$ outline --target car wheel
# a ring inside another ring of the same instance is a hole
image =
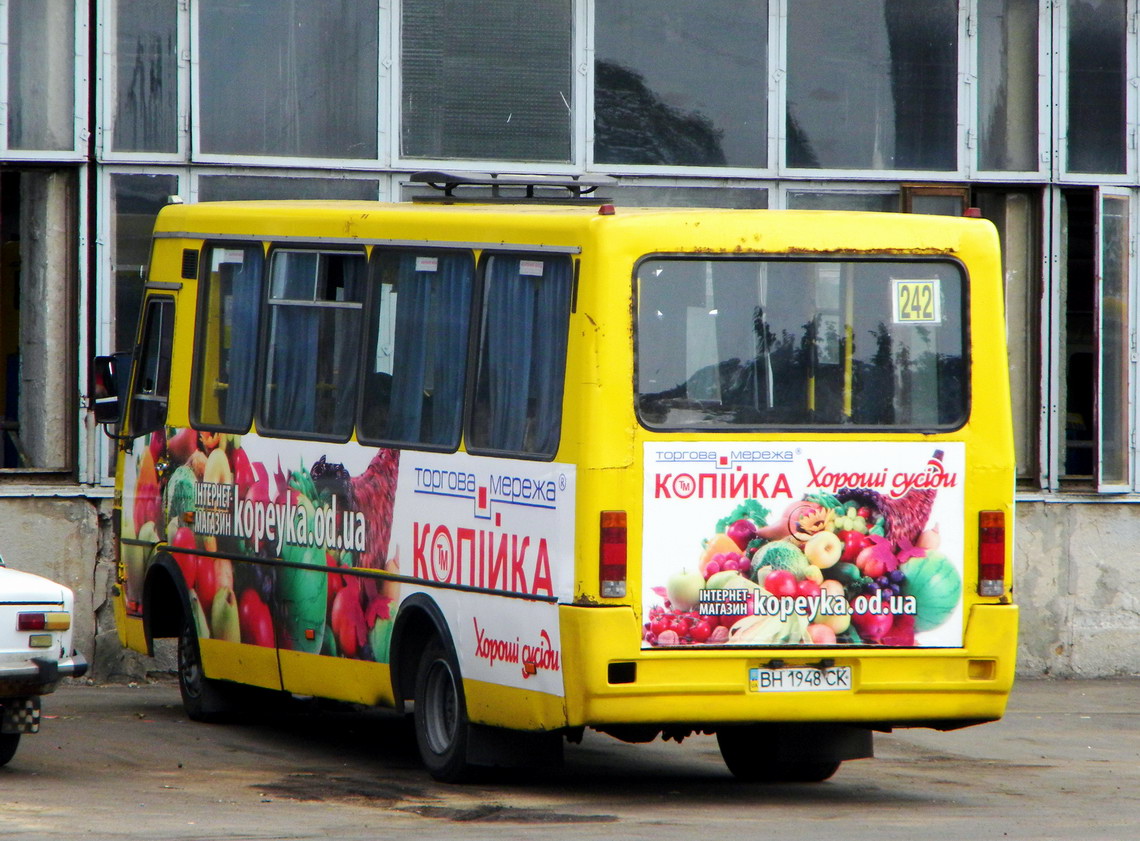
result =
[[[220,721],[232,712],[232,703],[227,696],[226,687],[217,681],[206,678],[202,666],[197,631],[192,615],[185,615],[177,649],[179,687],[184,708],[189,718],[196,721],[211,722]]]
[[[0,766],[6,765],[13,757],[19,745],[21,733],[4,733],[0,735]]]
[[[470,779],[473,770],[468,761],[469,727],[464,693],[458,665],[452,651],[437,638],[433,638],[425,647],[417,669],[414,693],[414,717],[417,742],[422,761],[433,778],[445,782],[457,782]]]
[[[731,773],[741,782],[766,783],[817,783],[828,779],[835,774],[840,765],[840,761],[826,760],[797,760],[771,755],[767,729],[742,726],[721,729],[717,733],[717,742],[726,765]]]

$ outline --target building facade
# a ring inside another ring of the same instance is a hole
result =
[[[1010,359],[973,361],[1012,370],[1019,461],[1016,594],[1022,607],[1021,672],[1081,676],[1140,673],[1140,425],[1136,235],[1140,202],[1139,0],[366,0],[0,0],[0,491],[0,552],[14,565],[46,573],[75,587],[86,611],[78,635],[101,678],[146,668],[118,651],[108,599],[114,577],[108,519],[113,495],[111,447],[88,412],[89,358],[131,346],[155,213],[173,195],[187,202],[241,198],[406,199],[408,173],[428,169],[615,176],[615,202],[777,208],[836,208],[956,214],[975,206],[998,226],[1004,248]]]

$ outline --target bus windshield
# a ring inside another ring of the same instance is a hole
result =
[[[800,426],[811,428],[838,426],[910,430],[953,429],[965,423],[967,407],[963,268],[948,260],[824,260],[661,257],[641,261],[637,271],[637,407],[640,420],[648,428],[669,430]]]

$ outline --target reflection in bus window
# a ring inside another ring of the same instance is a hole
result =
[[[641,264],[638,279],[638,408],[643,423],[655,429],[849,425],[917,429],[952,428],[965,422],[963,276],[955,263],[926,261],[791,261],[654,259]]]
[[[262,297],[263,250],[261,245],[229,245],[209,247],[205,263],[207,270],[201,282],[198,344],[196,355],[198,366],[192,392],[192,417],[195,425],[204,428],[236,432],[247,432],[252,421],[259,320]]]
[[[278,250],[271,255],[269,282],[269,330],[263,399],[259,424],[267,432],[348,440],[352,430],[355,402],[359,332],[367,265],[363,253]]]
[[[474,259],[470,252],[412,251],[374,252],[374,278],[378,281],[375,298],[371,306],[358,438],[365,443],[397,443],[454,450],[458,445],[461,426],[472,291],[474,284]]]
[[[491,255],[485,263],[485,298],[474,400],[469,432],[470,449],[551,457],[558,450],[572,270],[570,258],[544,254],[540,255]]]

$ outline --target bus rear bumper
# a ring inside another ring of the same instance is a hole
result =
[[[716,725],[764,721],[845,722],[881,729],[911,725],[949,729],[1001,718],[1014,680],[1018,611],[1015,605],[986,604],[971,607],[963,647],[950,649],[913,649],[818,647],[748,649],[640,649],[640,629],[631,608],[562,607],[567,722],[572,726],[598,726],[628,724],[715,729]],[[752,668],[818,666],[822,663],[850,669],[850,688],[837,690],[758,691],[749,676]]]

